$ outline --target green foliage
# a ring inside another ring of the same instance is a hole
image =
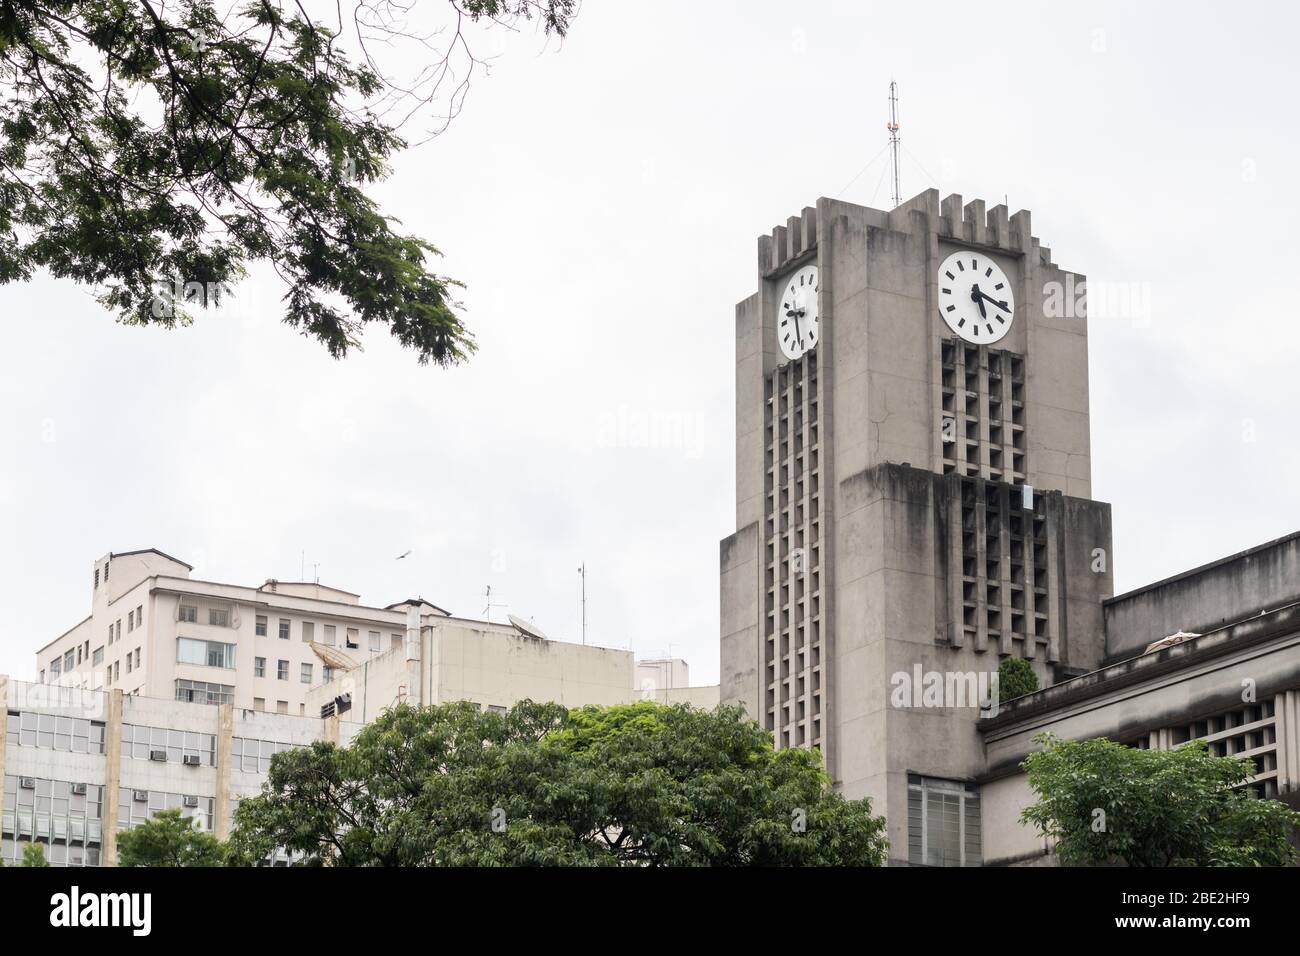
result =
[[[1023,658],[1015,657],[1006,657],[1000,662],[998,670],[998,689],[999,701],[1006,701],[1035,692],[1039,689],[1039,682],[1031,664]]]
[[[1022,813],[1022,821],[1055,840],[1062,862],[1074,865],[1102,865],[1120,862],[1133,866],[1203,866],[1290,865],[1297,857],[1287,838],[1300,819],[1300,815],[1277,801],[1251,799],[1238,787],[1254,773],[1251,761],[1213,756],[1201,740],[1168,751],[1138,750],[1103,739],[1067,742],[1045,733],[1034,738],[1044,749],[1028,756],[1023,765],[1038,801]]]
[[[25,845],[23,852],[20,865],[22,867],[49,867],[50,865],[46,858],[43,844],[36,842]]]
[[[398,120],[453,86],[453,113],[463,100],[467,80],[450,58],[461,49],[473,67],[459,24],[539,18],[544,32],[565,35],[577,0],[452,0],[457,27],[442,60],[427,67],[414,87],[391,82],[377,71],[366,45],[386,45],[405,35],[407,6],[391,0],[367,3],[354,20],[343,8],[323,8],[324,22],[311,21],[303,6],[254,0],[230,10],[202,0],[4,0],[0,8],[0,283],[29,279],[38,268],[93,287],[100,301],[129,324],[172,326],[192,320],[185,308],[217,306],[253,261],[269,261],[286,284],[284,320],[340,357],[357,344],[366,323],[382,323],[424,363],[455,364],[475,349],[450,297],[457,283],[427,269],[436,248],[424,239],[401,234],[361,188],[385,175],[389,156],[405,147]]]
[[[735,708],[708,712],[651,703],[567,711],[555,705],[523,702],[505,714],[483,713],[464,703],[421,708],[399,705],[365,728],[347,749],[325,744],[275,755],[263,794],[243,802],[236,815],[232,863],[262,860],[276,845],[304,853],[307,864],[358,865],[881,865],[887,854],[883,818],[872,817],[867,801],[846,801],[832,792],[817,755],[805,750],[774,751],[770,737]]]
[[[225,861],[225,849],[222,843],[212,834],[195,829],[194,821],[181,815],[178,809],[161,810],[150,820],[118,834],[118,865],[124,867],[190,867],[221,866]]]

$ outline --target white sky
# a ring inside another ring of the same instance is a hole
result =
[[[255,585],[267,578],[298,579],[302,567],[381,606],[418,593],[462,615],[481,615],[489,583],[499,609],[530,617],[554,639],[579,639],[578,563],[586,561],[591,642],[687,657],[696,683],[717,681],[718,540],[734,530],[733,397],[734,304],[755,289],[755,237],[824,194],[886,207],[882,157],[857,176],[884,144],[888,81],[900,82],[905,196],[929,187],[1033,210],[1035,231],[1062,265],[1114,283],[1141,283],[1151,303],[1147,316],[1093,316],[1090,325],[1094,496],[1114,504],[1117,589],[1125,590],[1300,528],[1300,435],[1295,420],[1300,321],[1296,294],[1300,193],[1288,186],[1300,161],[1294,7],[1281,4],[797,4],[588,1],[562,48],[526,32],[502,42],[503,54],[446,135],[402,157],[378,193],[406,227],[444,250],[443,271],[468,283],[463,298],[481,352],[457,371],[422,368],[378,329],[343,363],[282,325],[275,286],[250,282],[234,316],[202,316],[190,330],[122,328],[80,288],[48,279],[0,288],[0,673],[34,674],[33,651],[88,613],[92,559],[108,551],[155,547],[195,564],[197,577]]]

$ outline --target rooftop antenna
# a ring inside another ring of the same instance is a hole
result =
[[[507,605],[492,602],[492,589],[491,585],[487,585],[485,590],[486,604],[484,611],[485,619],[490,621],[490,614],[493,607],[503,607]]]
[[[577,568],[581,581],[581,622],[582,644],[586,645],[586,610],[585,587],[585,562]]]
[[[890,117],[887,127],[889,131],[893,181],[893,203],[895,208],[901,204],[900,165],[900,148],[899,131],[900,125],[898,121],[896,82],[891,80],[889,97],[890,111]]]

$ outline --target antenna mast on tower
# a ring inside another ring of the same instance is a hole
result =
[[[900,166],[900,142],[898,133],[900,126],[898,119],[896,82],[891,80],[889,97],[890,111],[890,117],[887,127],[890,133],[890,143],[893,183],[893,203],[895,208],[901,203]]]

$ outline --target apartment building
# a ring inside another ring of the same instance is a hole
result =
[[[224,703],[217,706],[51,684],[16,681],[0,675],[0,711],[6,714],[5,734],[0,735],[0,777],[3,781],[3,815],[0,824],[0,861],[13,866],[29,842],[43,843],[47,859],[55,866],[96,866],[116,863],[116,833],[142,823],[163,809],[176,809],[199,826],[223,838],[229,835],[235,809],[242,800],[261,791],[273,754],[324,739],[346,745],[362,726],[345,718],[322,719],[261,712]]]
[[[154,549],[109,554],[93,562],[91,614],[37,652],[38,682],[99,691],[121,690],[126,695],[235,706],[250,710],[303,716],[306,690],[333,678],[335,670],[350,668],[403,643],[410,610],[420,619],[446,617],[447,612],[419,598],[383,607],[363,606],[357,594],[315,583],[267,581],[258,588],[196,580],[189,564]]]

